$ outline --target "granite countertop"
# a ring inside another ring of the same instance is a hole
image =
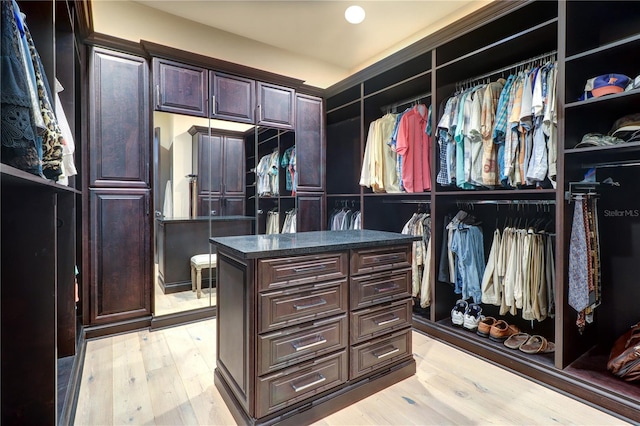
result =
[[[215,221],[254,221],[256,218],[249,216],[198,216],[196,217],[170,217],[172,218],[160,217],[156,219],[160,222],[195,222],[210,221],[208,220]]]
[[[230,251],[236,256],[243,259],[251,259],[278,256],[309,254],[357,248],[388,246],[407,243],[418,240],[420,237],[391,232],[368,230],[348,230],[344,231],[321,231],[286,234],[252,235],[225,237],[210,237],[210,242],[216,246],[219,250]]]

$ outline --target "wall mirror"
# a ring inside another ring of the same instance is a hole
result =
[[[154,317],[216,307],[216,294],[215,271],[209,237],[258,233],[290,232],[295,225],[295,212],[294,179],[289,167],[295,143],[293,131],[156,111],[154,115],[154,207],[155,211],[154,232],[155,269],[154,276]],[[195,286],[192,277],[192,256],[197,256],[198,266],[193,267]]]

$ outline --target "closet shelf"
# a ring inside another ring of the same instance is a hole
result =
[[[423,77],[428,77],[431,73],[431,69],[430,69],[410,77],[396,83],[392,85],[376,91],[363,96],[363,99],[367,99],[383,93],[391,91],[396,89],[408,83],[413,82]]]
[[[540,33],[548,29],[549,26],[557,25],[559,19],[556,17],[520,32],[487,45],[445,63],[437,65],[435,68],[439,70],[446,68],[474,57],[478,55],[483,55],[487,56],[491,55],[492,50],[494,51],[508,43],[516,43],[522,46],[527,46],[536,43],[530,43],[539,39],[541,35]],[[513,50],[508,54],[513,57]],[[546,51],[550,49],[542,49]]]
[[[640,89],[634,89],[629,91],[598,97],[590,98],[585,100],[570,102],[565,104],[565,109],[571,109],[576,108],[583,107],[604,102],[610,102],[633,96],[640,94]]]
[[[353,198],[360,197],[360,193],[338,193],[334,194],[328,193],[326,194],[327,198],[332,197],[349,197]]]
[[[34,175],[5,164],[0,164],[0,172],[3,183],[9,183],[15,186],[28,186],[34,188],[40,186],[43,188],[48,188],[57,192],[66,193],[82,194],[82,192],[76,189],[61,185],[54,182]]]
[[[565,58],[565,62],[569,62],[586,57],[596,55],[600,53],[609,53],[610,49],[625,47],[626,44],[628,44],[640,41],[640,34],[638,34],[633,36],[627,37],[601,46],[569,56]]]
[[[552,198],[556,193],[556,189],[497,189],[495,190],[470,190],[436,191],[435,195],[439,197],[459,197],[463,195],[466,196],[487,196],[487,195],[499,197],[507,197],[518,196],[518,194],[525,195],[538,195]]]
[[[367,197],[419,197],[429,197],[431,196],[431,192],[420,192],[412,193],[404,192],[400,192],[398,193],[365,193],[364,196]]]
[[[595,152],[604,153],[608,152],[612,153],[627,152],[631,152],[640,151],[640,142],[631,142],[629,143],[624,143],[610,146],[592,147],[577,148],[565,149],[564,153],[568,155],[576,155]]]

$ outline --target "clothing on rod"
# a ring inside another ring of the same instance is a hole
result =
[[[361,215],[359,210],[352,209],[345,207],[339,208],[337,207],[329,214],[328,229],[333,230],[346,230],[361,229]]]
[[[557,155],[557,115],[556,96],[557,62],[548,62],[540,66],[535,66],[486,84],[480,84],[457,93],[447,99],[437,128],[437,142],[439,150],[437,182],[443,185],[454,185],[462,189],[476,189],[486,187],[520,188],[525,187],[555,187]]]
[[[430,275],[431,255],[431,218],[429,213],[414,213],[410,219],[405,224],[401,232],[407,235],[420,236],[421,239],[412,243],[412,296],[420,299],[420,307],[425,308],[430,306],[431,302],[431,279]]]
[[[285,214],[285,218],[281,233],[285,234],[286,233],[296,233],[296,222],[297,210],[294,208],[289,210]]]

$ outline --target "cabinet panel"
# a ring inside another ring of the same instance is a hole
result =
[[[295,111],[294,107],[295,95],[294,89],[284,87],[262,82],[257,82],[257,103],[258,107],[257,112],[257,124],[281,128],[293,128]]]
[[[312,320],[342,313],[348,311],[347,288],[347,279],[325,283],[292,288],[281,291],[262,293],[259,297],[259,316],[260,320],[259,331],[264,332]]]
[[[197,207],[199,217],[200,216],[223,216],[223,199],[219,196],[212,196],[199,194],[198,196]]]
[[[202,68],[170,61],[163,59],[153,58],[153,70],[155,110],[178,113],[201,117],[207,117],[207,107],[206,100],[208,71]]]
[[[351,278],[350,304],[352,310],[368,306],[385,301],[394,300],[411,295],[411,268],[407,269],[362,276]]]
[[[211,92],[212,106],[211,117],[214,118],[228,120],[237,122],[254,123],[255,87],[255,80],[210,71],[210,81],[212,81]]]
[[[244,197],[245,191],[245,144],[243,139],[238,137],[225,136],[224,141],[224,155],[221,170],[223,174],[222,182],[224,183],[224,192],[226,196],[240,196]],[[212,162],[214,165],[219,163]]]
[[[150,315],[151,293],[150,265],[151,259],[151,237],[149,219],[150,190],[126,189],[99,189],[90,191],[90,204],[91,224],[90,228],[91,246],[91,318],[92,323],[109,322]]]
[[[90,186],[113,187],[118,186],[147,188],[149,184],[149,173],[148,166],[151,142],[148,70],[146,62],[143,58],[99,48],[94,48],[90,59],[92,72],[89,85],[89,170]]]
[[[330,356],[316,360],[309,366],[298,366],[258,380],[256,392],[256,416],[261,417],[336,386],[347,381],[348,377],[346,350]]]
[[[258,261],[258,286],[260,290],[271,289],[286,286],[306,284],[326,280],[337,279],[348,276],[348,257],[346,253],[331,253],[329,254],[323,254],[261,260]]]
[[[316,322],[299,327],[295,327],[269,334],[259,336],[258,351],[258,374],[266,374],[272,371],[340,349],[345,348],[348,343],[348,323],[346,315],[335,318]]]
[[[216,135],[196,134],[193,139],[192,154],[192,167],[193,173],[197,175],[198,194],[204,193],[222,195],[223,171],[223,142],[223,137]]]
[[[325,217],[326,208],[325,207],[325,196],[321,193],[297,193],[297,202],[298,206],[297,211],[297,232],[318,231],[323,230],[326,222]]]
[[[295,125],[296,151],[296,168],[298,172],[298,192],[324,191],[325,185],[325,159],[326,147],[324,127],[323,99],[304,95],[296,95],[296,121]]]
[[[380,307],[361,310],[351,314],[351,343],[357,343],[379,335],[410,326],[412,319],[412,299],[405,300]]]
[[[383,366],[398,361],[411,355],[412,351],[412,329],[408,328],[407,329],[379,339],[373,340],[368,342],[351,348],[350,363],[350,379],[356,378]]]
[[[351,274],[357,274],[368,273],[411,266],[411,246],[401,246],[399,247],[366,249],[354,250],[351,254]]]
[[[223,207],[222,205],[223,216],[241,216],[245,214],[245,197],[225,197],[223,200]]]

